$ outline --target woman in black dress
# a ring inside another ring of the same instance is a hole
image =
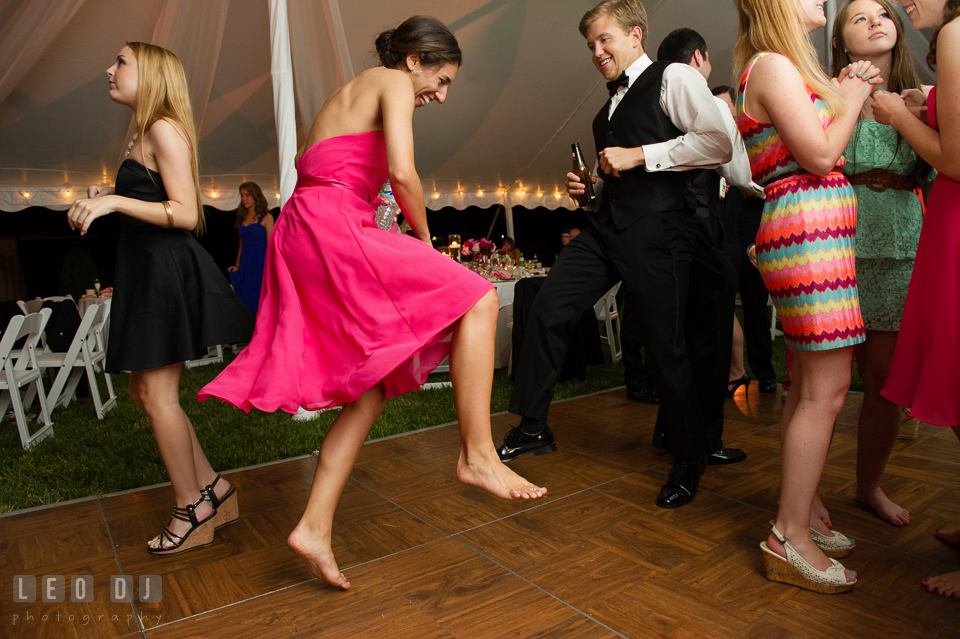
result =
[[[173,53],[153,45],[133,42],[124,47],[107,73],[110,99],[134,110],[137,127],[118,172],[115,190],[90,186],[87,199],[76,200],[68,212],[69,225],[85,234],[95,219],[114,212],[122,214],[106,367],[108,373],[131,371],[130,396],[148,415],[175,494],[175,509],[166,530],[148,543],[148,551],[157,555],[175,554],[213,542],[214,529],[238,518],[237,490],[212,469],[179,402],[179,383],[184,361],[201,356],[209,345],[249,341],[254,318],[235,296],[214,262],[195,240],[191,232],[202,233],[205,223],[199,195],[196,135],[183,67]]]

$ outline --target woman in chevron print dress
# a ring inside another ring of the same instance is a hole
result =
[[[859,310],[854,263],[855,255],[856,199],[848,180],[838,171],[862,105],[878,82],[879,69],[860,61],[840,81],[832,83],[820,67],[806,35],[826,24],[822,0],[736,0],[741,28],[733,56],[741,76],[737,123],[747,148],[755,181],[764,187],[766,202],[756,245],[759,269],[783,324],[787,344],[794,349],[793,383],[781,418],[782,472],[779,512],[768,540],[761,544],[768,578],[828,594],[852,590],[857,578],[834,559],[848,555],[854,542],[828,528],[814,510],[817,489],[831,440],[833,425],[849,387],[853,347],[865,338]]]

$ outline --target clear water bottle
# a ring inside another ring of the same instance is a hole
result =
[[[393,194],[389,181],[386,181],[379,195],[387,203],[379,205],[376,212],[376,222],[378,227],[382,230],[389,231],[393,226],[400,211]]]

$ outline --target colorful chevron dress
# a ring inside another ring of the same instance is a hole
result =
[[[773,124],[759,122],[746,114],[744,97],[751,69],[759,58],[770,53],[766,51],[754,57],[746,68],[740,82],[737,110],[737,123],[747,149],[755,182],[764,187],[766,201],[756,241],[756,250],[759,269],[782,323],[787,345],[798,350],[818,351],[850,346],[864,341],[865,335],[859,307],[855,268],[856,196],[846,177],[836,170],[824,177],[805,172],[786,147]],[[829,107],[807,86],[807,90],[825,128],[832,119]],[[837,169],[846,163],[842,156]]]

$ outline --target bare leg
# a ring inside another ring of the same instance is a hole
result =
[[[490,401],[492,386],[496,325],[499,303],[495,291],[490,291],[457,322],[453,332],[450,359],[450,373],[461,437],[461,448],[457,468],[457,477],[461,482],[479,487],[501,498],[539,498],[548,492],[546,488],[538,487],[518,475],[501,462],[492,439],[490,421]]]
[[[827,510],[822,503],[819,494],[815,494],[809,518],[809,526],[824,534],[830,534],[830,528],[831,524],[829,514]],[[781,420],[781,445],[783,446],[786,424],[790,423],[795,413],[800,400],[800,393],[788,394],[783,408]],[[791,368],[791,380],[798,375],[801,365],[799,358],[791,356],[792,363]]]
[[[744,335],[738,319],[734,315],[733,322],[733,344],[732,348],[729,375],[728,379],[731,381],[741,379],[745,373],[744,362]]]
[[[200,486],[197,476],[194,455],[195,436],[190,423],[179,404],[179,384],[183,363],[178,363],[159,368],[141,371],[131,376],[131,396],[135,397],[134,401],[145,411],[151,421],[158,446],[174,490],[176,505],[183,508],[200,500]],[[190,523],[172,519],[168,527],[172,533],[182,536],[190,530]],[[197,508],[196,514],[200,521],[212,514],[212,504],[203,501]],[[164,543],[159,536],[148,543],[153,548],[172,546],[169,542]]]
[[[842,407],[849,386],[852,349],[847,347],[828,351],[795,351],[791,390],[786,404],[791,407],[790,418],[781,424],[782,454],[782,478],[780,503],[776,526],[800,555],[817,570],[825,570],[832,564],[811,539],[809,529],[811,511],[827,454],[836,417]],[[785,550],[772,533],[766,542],[773,551],[785,556]],[[853,575],[848,570],[847,579],[853,581]],[[784,415],[789,414],[785,406]]]
[[[887,498],[880,486],[883,473],[898,436],[901,419],[901,408],[880,394],[889,373],[897,338],[897,331],[867,331],[867,340],[857,348],[858,369],[863,379],[864,387],[864,398],[858,424],[857,465],[857,501],[874,509],[880,518],[896,526],[911,523],[908,511]]]
[[[208,461],[200,445],[189,417],[184,412],[184,418],[188,426],[192,442],[195,470],[198,485],[205,488],[216,480],[217,474]],[[227,478],[221,477],[214,490],[217,497],[221,498],[229,492],[231,485]]]
[[[381,382],[353,402],[344,406],[325,437],[321,447],[316,470],[306,508],[297,526],[288,538],[288,546],[305,561],[314,576],[342,589],[350,588],[350,584],[339,570],[331,549],[333,518],[338,501],[370,429],[385,407],[385,388]]]

